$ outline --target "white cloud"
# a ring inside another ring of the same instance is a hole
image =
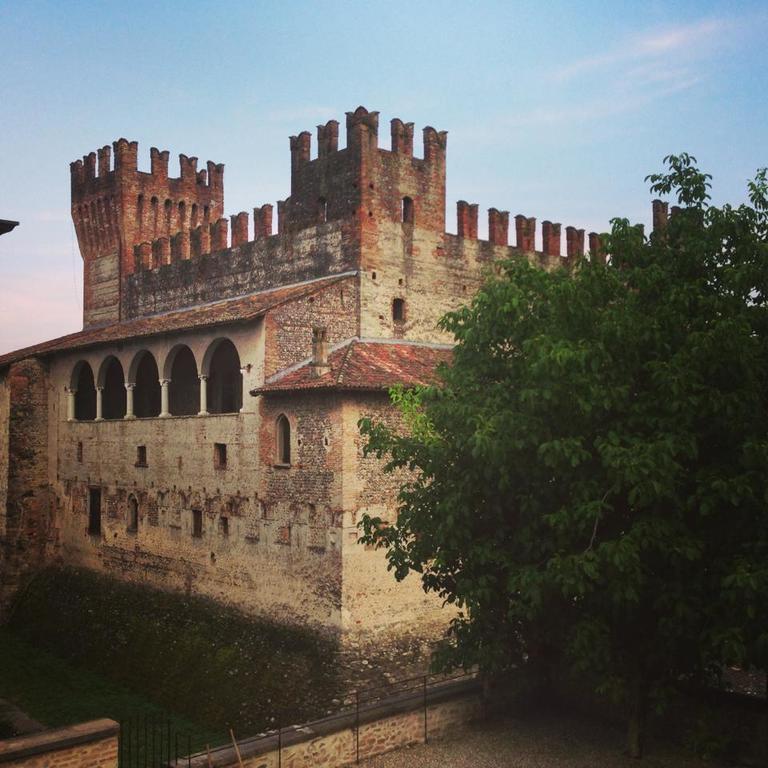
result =
[[[570,62],[555,70],[553,78],[559,81],[566,81],[599,70],[627,74],[627,67],[636,72],[646,65],[656,69],[664,63],[677,64],[676,69],[679,73],[683,68],[681,63],[711,55],[719,45],[725,42],[731,32],[737,29],[739,25],[735,20],[710,18],[689,24],[659,29],[630,37],[600,54],[589,56]]]

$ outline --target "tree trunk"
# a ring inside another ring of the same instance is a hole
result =
[[[636,674],[632,682],[629,694],[629,710],[627,740],[627,752],[630,757],[640,759],[643,754],[646,728],[647,708],[647,691],[645,682],[640,674]]]

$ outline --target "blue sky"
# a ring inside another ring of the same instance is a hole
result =
[[[148,171],[150,145],[170,150],[173,173],[178,152],[226,163],[225,204],[227,215],[289,195],[288,135],[310,129],[333,117],[343,124],[345,112],[361,104],[381,112],[381,144],[388,147],[388,121],[394,116],[426,126],[448,131],[448,230],[455,231],[455,200],[460,199],[594,230],[604,230],[614,215],[648,223],[651,200],[643,177],[660,168],[663,155],[688,150],[714,178],[714,201],[743,201],[746,180],[768,162],[768,9],[760,2],[449,2],[200,2],[25,2],[0,2],[0,217],[21,220],[20,228],[0,238],[0,353],[81,328],[82,265],[69,215],[69,162],[121,136],[139,141],[139,167]]]

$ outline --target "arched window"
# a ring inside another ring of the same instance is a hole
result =
[[[400,298],[394,298],[392,305],[392,317],[393,321],[397,323],[401,323],[405,321],[405,303],[404,299]]]
[[[134,413],[137,418],[155,417],[160,414],[161,404],[161,390],[157,365],[153,356],[150,352],[145,350],[138,353],[131,367],[129,378],[135,385],[134,394]]]
[[[208,372],[208,387],[207,396],[208,412],[215,414],[239,412],[242,406],[242,380],[241,365],[239,355],[233,343],[227,339],[217,339],[211,346],[206,354],[207,359],[204,363],[203,370]]]
[[[285,414],[281,414],[278,418],[276,424],[276,430],[277,464],[284,465],[290,465],[291,461],[291,429],[289,420]]]
[[[200,402],[200,384],[195,356],[187,345],[179,345],[172,350],[164,366],[164,378],[169,379],[169,411],[173,416],[194,415],[199,412]]]
[[[122,366],[117,358],[111,356],[102,363],[99,378],[99,384],[103,387],[102,400],[102,415],[104,419],[120,419],[124,417],[126,412],[126,395],[124,375]]]
[[[413,199],[407,196],[402,198],[402,222],[404,223],[413,224],[414,220],[413,203]]]
[[[321,196],[318,200],[318,223],[327,223],[327,199]]]
[[[76,390],[75,397],[75,412],[74,416],[76,420],[91,420],[95,419],[96,413],[96,391],[94,381],[93,373],[90,365],[84,361],[80,361],[74,368],[71,380],[71,388]]]
[[[135,533],[138,531],[139,523],[139,510],[137,498],[131,495],[128,499],[128,508],[127,531],[131,533]]]

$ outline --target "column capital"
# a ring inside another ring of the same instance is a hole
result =
[[[200,381],[207,381],[209,377],[207,374],[200,374],[198,377]]]
[[[135,389],[136,384],[135,383],[127,382],[124,385],[126,389],[127,390],[131,390]]]
[[[95,389],[98,392],[103,392],[105,388],[104,386],[96,386]]]
[[[162,387],[167,386],[170,384],[171,380],[162,378],[158,380],[160,381],[159,382]]]

